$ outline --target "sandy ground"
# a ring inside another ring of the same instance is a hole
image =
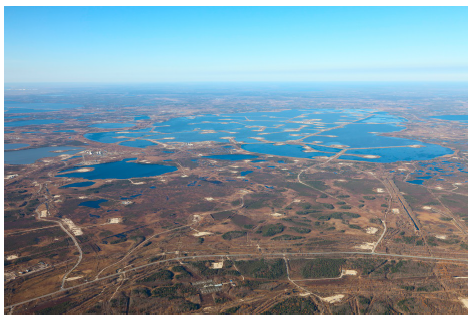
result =
[[[222,261],[220,262],[216,262],[212,263],[212,269],[219,269],[223,268],[223,266],[224,262]]]
[[[47,217],[48,212],[46,211],[48,210],[42,210],[40,214],[41,219],[42,218]]]
[[[194,233],[193,236],[198,237],[203,236],[210,235],[213,233],[209,232],[196,232],[198,233]]]
[[[74,277],[66,278],[66,281],[70,281],[80,279],[84,277],[82,276],[78,276]]]
[[[18,258],[18,255],[10,255],[6,257],[6,260],[13,260]]]
[[[84,234],[83,233],[81,229],[75,225],[73,221],[67,218],[63,218],[62,220],[69,228],[75,236],[79,236]]]
[[[369,159],[373,159],[380,158],[380,156],[372,155],[364,155],[361,157]]]
[[[357,275],[357,271],[355,270],[342,270],[342,275],[352,275],[356,276]]]
[[[373,227],[370,227],[366,228],[366,233],[369,234],[375,234],[378,230],[378,228]]]
[[[332,303],[340,302],[344,297],[344,295],[342,294],[338,294],[333,296],[322,298],[321,298],[322,300],[327,302]]]
[[[93,168],[82,168],[80,169],[79,169],[73,172],[89,172],[93,171]]]
[[[359,245],[355,246],[354,248],[366,250],[372,250],[376,243],[377,242],[366,242],[366,243]]]
[[[468,309],[468,298],[459,298],[459,299],[461,302],[465,307],[466,308]]]

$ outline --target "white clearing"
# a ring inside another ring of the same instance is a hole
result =
[[[13,255],[8,255],[6,258],[6,260],[13,260],[18,258],[19,256],[15,254]]]
[[[224,262],[222,261],[220,262],[216,262],[212,263],[212,269],[219,269],[223,268],[223,266]]]
[[[459,299],[461,302],[465,307],[466,308],[468,309],[468,298],[462,298],[460,297]]]
[[[193,236],[198,237],[207,235],[211,235],[213,233],[209,232],[196,232],[198,233],[194,233]]]
[[[214,198],[210,197],[206,197],[205,200],[210,201],[214,200]]]
[[[47,210],[42,210],[40,214],[41,219],[42,218],[47,217],[48,213]]]
[[[109,219],[109,223],[112,224],[120,223],[122,221],[121,218],[117,217],[118,218],[113,218]]]
[[[367,242],[365,243],[360,245],[354,246],[354,248],[366,250],[372,250],[373,248],[376,244],[376,242]]]
[[[400,210],[397,208],[393,208],[392,211],[394,214],[400,214]]]
[[[430,210],[433,209],[429,206],[423,206],[422,208],[426,210]]]
[[[312,294],[309,292],[305,292],[307,293],[300,293],[299,296],[303,297],[307,297]]]
[[[334,303],[339,302],[344,298],[344,295],[342,294],[338,294],[333,296],[322,298],[320,299],[322,300],[330,303]]]
[[[270,215],[274,217],[279,217],[284,216],[280,213],[274,213]]]
[[[66,278],[66,281],[70,281],[80,279],[84,277],[82,276],[78,276],[74,277]]]
[[[448,237],[445,235],[435,235],[436,238],[444,240]]]
[[[81,229],[75,225],[73,221],[67,218],[62,219],[62,220],[64,224],[65,223],[69,228],[75,236],[79,236],[83,234],[83,233]]]
[[[385,192],[384,189],[380,188],[377,188],[377,192],[380,193],[384,193]]]
[[[366,228],[366,233],[369,234],[375,234],[378,230],[378,228],[373,227],[370,227]]]
[[[357,275],[357,271],[355,270],[345,270],[343,269],[341,274],[342,276],[345,275],[352,275],[356,276]]]

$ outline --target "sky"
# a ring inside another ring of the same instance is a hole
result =
[[[468,7],[4,7],[4,83],[27,82],[122,82],[277,81],[281,82],[310,81],[468,81]]]

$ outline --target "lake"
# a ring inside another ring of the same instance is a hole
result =
[[[91,208],[100,208],[100,204],[109,201],[105,199],[98,199],[100,200],[90,201],[86,201],[79,204],[79,206],[83,206]]]
[[[83,105],[75,104],[53,103],[26,103],[10,101],[5,101],[4,104],[5,112],[10,113],[41,113],[61,110],[66,109],[71,109],[76,108],[83,107]]]
[[[7,144],[4,144],[4,150],[12,150],[21,148],[30,146],[28,145],[30,144],[18,143],[11,143]]]
[[[55,119],[36,119],[34,120],[15,121],[9,122],[5,122],[4,125],[6,127],[17,127],[22,126],[39,125],[58,124],[64,123],[64,121]]]
[[[297,109],[274,112],[253,112],[213,115],[209,114],[190,117],[179,117],[160,123],[155,123],[153,128],[133,131],[115,131],[96,133],[89,133],[84,136],[88,139],[104,143],[134,144],[122,142],[127,139],[148,139],[159,140],[165,143],[176,142],[198,142],[209,141],[229,143],[230,137],[242,144],[242,149],[250,152],[277,156],[301,158],[330,157],[344,149],[348,150],[338,159],[372,162],[389,162],[419,160],[428,160],[448,154],[453,154],[452,150],[441,146],[403,138],[383,136],[387,133],[395,133],[406,129],[402,124],[408,120],[385,113],[373,110],[347,109]],[[252,158],[248,156],[240,158],[234,153],[226,156],[213,155],[208,158],[237,161]],[[373,155],[377,158],[365,158],[364,155]],[[421,146],[416,148],[411,146]]]
[[[87,187],[91,186],[95,184],[95,182],[90,181],[86,181],[84,182],[80,182],[67,185],[59,187],[61,188],[59,189],[66,188],[72,188]]]
[[[56,175],[56,177],[82,178],[87,180],[108,179],[126,179],[148,177],[158,176],[167,173],[173,172],[177,170],[177,167],[173,166],[157,164],[147,164],[132,162],[137,158],[128,158],[120,161],[75,167],[65,171],[72,171],[84,168],[92,168],[94,171],[86,172],[76,172],[64,173],[64,171],[60,174]]]
[[[438,116],[431,116],[429,117],[442,120],[457,121],[465,123],[468,123],[468,115],[440,115]]]
[[[8,151],[4,152],[4,164],[30,164],[35,162],[39,159],[47,157],[54,157],[61,154],[66,154],[77,153],[85,149],[85,147],[59,146],[53,147],[45,147],[12,151]],[[53,152],[55,151],[61,151],[59,152]]]

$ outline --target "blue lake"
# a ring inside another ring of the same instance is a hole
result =
[[[141,116],[136,116],[134,119],[134,121],[143,120],[149,120],[150,118],[149,116],[143,115],[139,115]]]
[[[178,167],[158,164],[147,164],[131,162],[137,159],[135,158],[129,158],[119,161],[99,164],[75,167],[67,171],[71,171],[79,169],[84,167],[93,168],[93,171],[87,172],[76,172],[59,174],[55,177],[83,178],[88,180],[105,179],[125,179],[157,176],[163,174],[176,171]]]
[[[96,124],[93,124],[89,126],[89,127],[105,129],[122,128],[126,128],[133,127],[136,125],[133,123],[100,123]]]
[[[61,110],[64,109],[69,109],[83,107],[83,105],[75,104],[53,103],[25,103],[9,101],[4,101],[4,107],[8,113],[41,113]]]
[[[76,153],[85,149],[84,147],[60,146],[54,147],[43,147],[39,148],[29,149],[14,151],[8,151],[4,152],[4,164],[30,164],[36,161],[41,158],[50,157],[54,157],[61,154],[65,154]],[[54,151],[62,151],[60,152],[52,152]]]
[[[59,187],[62,188],[72,188],[87,187],[91,186],[95,184],[95,182],[91,181],[87,181],[83,182],[80,182],[67,185]]]
[[[431,118],[434,118],[442,120],[457,121],[461,122],[468,123],[468,115],[440,115],[438,116],[431,116]]]
[[[243,172],[242,171],[240,175],[242,176],[245,176],[251,173],[253,173],[253,171],[244,171]]]
[[[16,143],[10,143],[8,144],[4,144],[4,150],[10,150],[17,149],[30,146],[28,145],[30,144]]]
[[[126,141],[119,144],[119,145],[131,147],[141,148],[145,148],[149,146],[153,146],[157,144],[154,143],[146,140],[136,140],[132,141]]]
[[[53,131],[53,133],[73,133],[77,131],[74,130],[56,130],[58,131]]]
[[[411,181],[406,181],[409,183],[419,185],[423,185],[424,180],[409,180]]]
[[[6,127],[17,127],[22,126],[39,125],[58,124],[64,123],[65,122],[61,120],[51,119],[37,119],[33,120],[27,120],[21,121],[5,122],[4,125]]]
[[[394,133],[406,129],[400,124],[408,120],[382,112],[371,110],[347,109],[297,109],[274,112],[259,112],[213,115],[205,115],[175,118],[161,123],[155,123],[153,128],[124,132],[114,131],[98,133],[89,133],[84,136],[88,139],[104,143],[117,143],[125,139],[116,137],[155,139],[167,142],[195,142],[210,141],[228,143],[231,136],[235,141],[243,143],[241,147],[250,152],[286,157],[306,158],[323,157],[330,157],[341,151],[343,146],[349,150],[339,159],[372,162],[389,162],[419,160],[428,160],[444,155],[454,153],[450,149],[409,139],[385,136],[384,133]],[[378,159],[366,159],[358,155],[379,155]],[[410,148],[411,145],[424,145],[420,148]],[[207,156],[226,160],[228,157]],[[305,150],[303,144],[314,150]],[[275,143],[286,143],[282,145],[275,145]],[[237,160],[235,156],[228,160]],[[258,138],[268,141],[262,142]],[[247,155],[244,159],[251,158]]]
[[[90,201],[86,201],[79,204],[79,206],[83,206],[91,208],[100,208],[100,204],[109,201],[105,199],[98,199],[100,200]]]

